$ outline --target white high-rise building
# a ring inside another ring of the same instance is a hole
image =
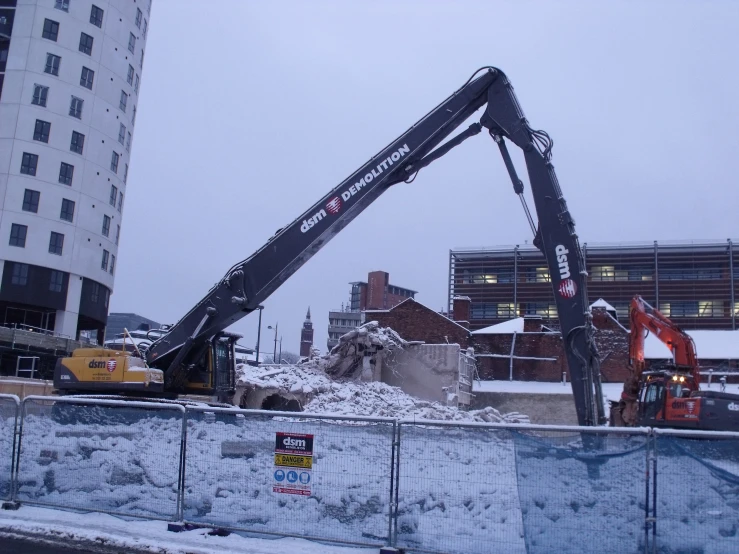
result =
[[[102,342],[114,280],[118,247],[125,208],[126,185],[152,0],[0,0],[0,324],[52,330],[56,335],[78,338],[81,331],[98,331],[98,341]]]

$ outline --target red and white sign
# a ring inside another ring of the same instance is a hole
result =
[[[117,363],[115,359],[111,359],[107,362],[106,367],[107,371],[111,373],[114,372],[117,366]]]
[[[686,404],[687,410],[689,414],[692,414],[694,412],[695,406],[695,401],[687,401]]]
[[[568,278],[562,281],[559,285],[558,290],[561,295],[566,298],[572,298],[576,295],[577,291],[577,285],[573,280]]]
[[[332,199],[326,204],[326,209],[328,213],[335,214],[340,211],[342,204],[341,198],[337,196]]]

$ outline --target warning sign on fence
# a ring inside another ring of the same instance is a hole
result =
[[[313,442],[314,436],[310,434],[282,433],[277,432],[276,436],[273,475],[273,492],[305,496],[309,496],[311,492],[313,449]]]

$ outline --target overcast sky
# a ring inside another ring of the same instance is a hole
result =
[[[154,0],[133,147],[112,311],[134,312],[164,323],[176,323],[235,262],[244,259],[464,83],[479,66],[496,65],[508,74],[532,128],[546,130],[554,140],[553,163],[582,242],[601,242],[738,238],[739,68],[739,2],[734,0],[652,1],[358,1]],[[274,334],[265,328],[278,322],[284,350],[297,351],[306,308],[312,308],[316,345],[325,352],[329,311],[348,301],[351,281],[364,280],[371,270],[389,271],[391,283],[419,291],[417,300],[437,310],[447,305],[449,250],[457,247],[525,244],[532,236],[493,141],[483,132],[420,172],[413,184],[399,184],[378,199],[266,301],[262,326],[262,350],[271,350]],[[232,326],[247,347],[256,345],[257,313]],[[522,177],[526,171],[518,151],[513,156]]]

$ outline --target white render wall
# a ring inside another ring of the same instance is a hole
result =
[[[116,231],[125,210],[126,185],[123,177],[131,154],[118,140],[120,124],[125,124],[127,132],[134,134],[133,116],[139,95],[127,81],[129,63],[134,69],[134,84],[142,79],[142,50],[147,45],[142,29],[148,31],[151,0],[69,0],[69,12],[54,8],[56,0],[18,0],[0,105],[0,259],[37,265],[70,273],[66,312],[57,312],[57,333],[75,335],[80,298],[81,277],[88,278],[114,290],[114,274],[100,268],[104,249],[117,258]],[[9,246],[11,223],[29,226],[25,248]],[[20,174],[23,152],[37,154],[39,158],[36,177]],[[21,211],[26,188],[41,192],[38,213]],[[52,123],[48,144],[33,140],[36,119]],[[64,234],[63,256],[48,253],[51,230]],[[47,107],[32,105],[34,83],[49,87]],[[45,18],[59,22],[57,42],[41,37]],[[58,183],[61,161],[75,166],[72,186]],[[63,198],[76,202],[73,224],[59,218]],[[44,72],[47,52],[61,57],[58,77]],[[85,135],[83,155],[69,151],[73,130]],[[81,31],[94,38],[91,56],[78,51]],[[71,95],[84,100],[81,120],[69,115]],[[79,84],[83,66],[95,71],[92,91]],[[89,22],[92,4],[104,10],[102,29]],[[109,204],[112,184],[124,195],[122,210]],[[102,235],[104,214],[111,218],[109,238]],[[119,107],[121,89],[129,95],[125,114]],[[112,150],[120,155],[117,174],[111,171]],[[129,32],[136,36],[134,54],[128,50]],[[140,29],[135,22],[138,7],[143,15]]]

